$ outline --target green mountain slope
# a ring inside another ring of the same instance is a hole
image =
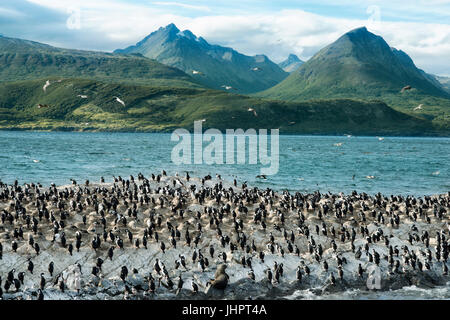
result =
[[[108,53],[84,51],[78,50],[62,49],[31,41],[4,37],[0,36],[0,82],[33,79],[51,76],[87,78],[107,81],[137,83],[152,85],[191,87],[201,86],[193,79],[180,70],[166,66],[156,61],[140,56],[126,56]]]
[[[117,84],[81,79],[65,79],[60,82],[53,82],[44,93],[41,80],[37,80],[5,83],[0,86],[0,129],[73,130],[144,131],[169,131],[179,127],[192,128],[194,120],[205,119],[204,128],[210,127],[224,130],[228,128],[279,128],[281,133],[328,134],[342,134],[425,135],[429,134],[446,135],[450,134],[450,129],[434,128],[430,121],[418,119],[396,111],[381,102],[364,102],[353,100],[323,100],[303,102],[270,101],[238,95],[216,90],[185,88],[170,88]],[[117,101],[116,97],[123,101],[125,106]]]
[[[379,99],[399,110],[431,119],[437,123],[445,125],[450,119],[450,96],[436,79],[416,67],[410,57],[405,53],[390,47],[382,38],[371,33],[365,28],[360,28],[348,32],[333,43],[324,48],[302,65],[285,80],[272,88],[258,94],[263,97],[293,101],[322,98],[342,98]],[[411,90],[401,90],[406,86],[411,86]],[[422,104],[420,109],[415,108]]]
[[[227,90],[231,92],[250,93],[268,89],[286,78],[288,74],[264,55],[259,55],[251,57],[242,54],[230,48],[210,44],[201,37],[197,37],[188,30],[180,31],[173,23],[157,30],[135,45],[115,52],[125,54],[138,53],[184,71],[206,86],[216,89]]]

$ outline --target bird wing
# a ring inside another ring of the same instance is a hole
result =
[[[124,107],[125,105],[124,101],[117,97],[116,96],[116,101],[123,105]]]
[[[50,82],[48,79],[43,87],[44,92],[45,92],[47,88],[50,84]]]

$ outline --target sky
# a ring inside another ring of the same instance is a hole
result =
[[[417,66],[429,73],[450,76],[450,0],[290,0],[265,1],[261,0],[193,1],[177,0],[171,1],[132,0],[0,0],[0,35],[38,41],[60,47],[92,50],[111,51],[134,44],[160,27],[174,22],[180,30],[188,29],[212,43],[231,47],[247,55],[264,54],[276,62],[281,62],[291,53],[297,54],[301,59],[305,60],[349,30],[365,25],[370,31],[383,37],[391,46],[404,51],[411,56]]]

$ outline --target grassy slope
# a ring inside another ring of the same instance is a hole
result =
[[[416,89],[403,92],[396,90],[384,91],[381,95],[377,88],[370,86],[365,86],[362,91],[350,86],[348,91],[340,89],[338,93],[334,90],[334,86],[328,82],[309,90],[307,94],[299,95],[298,93],[301,89],[293,85],[281,93],[270,89],[262,94],[258,95],[263,98],[291,101],[307,101],[311,99],[323,98],[332,99],[374,99],[382,101],[397,110],[415,117],[432,121],[435,126],[450,130],[450,99],[423,94]],[[423,109],[413,110],[421,104]]]
[[[203,126],[223,130],[227,128],[280,128],[281,133],[336,134],[350,133],[355,134],[412,135],[430,134],[449,135],[449,130],[436,131],[432,126],[430,121],[418,119],[393,110],[382,102],[365,102],[353,100],[322,100],[303,102],[270,101],[205,89],[142,86],[107,83],[98,81],[77,79],[65,79],[59,83],[55,81],[44,93],[42,86],[45,80],[37,80],[0,84],[0,129],[74,130],[147,131],[169,131],[179,127],[192,128],[194,120],[207,119]],[[126,102],[125,108],[114,100],[116,95]],[[256,110],[257,116],[247,110],[250,106]],[[38,103],[48,105],[48,108],[37,108]],[[82,99],[76,95],[87,95],[88,99]]]
[[[50,76],[69,77],[79,77],[113,82],[134,83],[159,86],[163,85],[179,87],[200,87],[197,81],[178,69],[166,66],[154,60],[139,56],[127,56],[108,53],[76,50],[62,49],[30,41],[4,37],[0,37],[0,82],[36,79]]]
[[[375,82],[371,79],[369,80],[367,74],[358,72],[352,65],[346,67],[332,68],[328,68],[327,73],[330,77],[310,80],[299,79],[304,75],[300,74],[296,74],[290,77],[278,85],[258,95],[264,98],[281,99],[288,101],[303,101],[320,98],[335,99],[349,98],[358,99],[375,99],[380,100],[397,110],[423,119],[431,120],[435,125],[443,128],[450,129],[450,99],[430,95],[426,94],[415,88],[409,91],[401,92],[401,85],[394,88],[386,88],[382,81]],[[421,104],[423,105],[421,110],[413,110]],[[349,74],[358,75],[354,77],[348,77]],[[338,82],[333,79],[343,79]],[[355,79],[357,79],[357,84],[354,83]],[[373,78],[373,73],[369,76]],[[282,90],[278,89],[282,86]]]

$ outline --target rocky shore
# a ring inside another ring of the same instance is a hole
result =
[[[402,196],[368,195],[363,193],[341,194],[300,194],[257,189],[238,182],[228,183],[217,177],[194,178],[186,176],[168,176],[163,173],[158,175],[116,178],[110,183],[74,183],[66,186],[43,187],[35,184],[0,184],[1,298],[6,299],[223,299],[284,299],[298,290],[310,289],[316,296],[353,289],[368,290],[393,290],[412,285],[422,288],[431,288],[448,283],[449,223],[450,193],[419,198]],[[222,272],[216,273],[218,268],[224,268]]]

